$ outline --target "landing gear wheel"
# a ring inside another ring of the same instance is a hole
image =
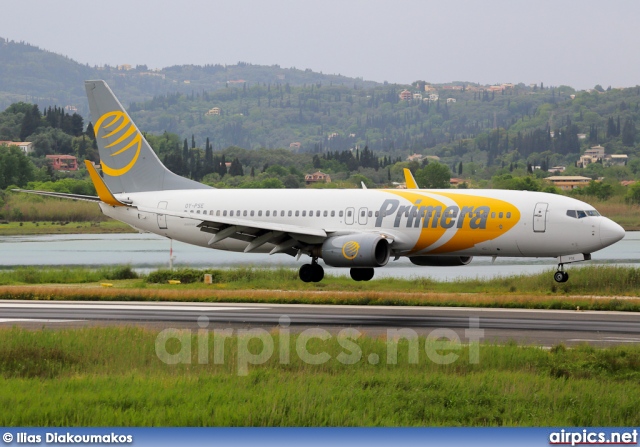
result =
[[[559,283],[565,282],[564,281],[564,272],[560,271],[558,271],[554,273],[554,280]]]
[[[299,268],[299,275],[300,279],[304,282],[320,282],[324,277],[324,270],[322,266],[317,263],[317,260],[313,260],[311,264],[305,264]]]
[[[558,271],[554,273],[554,280],[559,283],[563,283],[568,281],[569,276],[567,272],[562,271]]]
[[[310,265],[312,270],[312,282],[320,282],[324,277],[324,270],[322,266],[316,263]]]
[[[372,279],[374,275],[374,268],[350,268],[350,275],[354,281],[368,281]]]
[[[312,282],[314,277],[314,270],[312,265],[310,264],[305,264],[300,267],[299,272],[299,276],[302,281],[308,283],[308,282]]]

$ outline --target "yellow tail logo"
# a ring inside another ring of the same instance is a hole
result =
[[[142,137],[133,124],[128,116],[123,111],[114,111],[103,114],[97,121],[94,128],[96,137],[104,139],[114,137],[118,138],[104,148],[115,150],[111,155],[113,157],[135,148],[135,152],[130,162],[121,168],[112,168],[106,164],[103,159],[101,162],[103,172],[111,176],[121,176],[130,170],[135,164],[140,154],[142,145]],[[99,137],[99,133],[101,128],[107,133]],[[109,122],[104,123],[108,118],[112,118]]]

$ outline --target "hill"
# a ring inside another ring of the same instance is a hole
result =
[[[556,165],[573,166],[581,153],[591,146],[602,144],[608,154],[628,154],[630,163],[618,176],[622,179],[639,175],[637,123],[640,119],[640,87],[621,89],[601,88],[579,92],[568,86],[509,84],[486,86],[461,82],[437,85],[418,80],[412,85],[390,85],[303,70],[239,63],[235,65],[175,66],[153,71],[144,66],[91,67],[29,45],[1,39],[0,44],[0,108],[5,108],[17,100],[37,103],[43,111],[50,106],[69,107],[64,110],[88,117],[82,82],[86,78],[102,78],[108,82],[143,131],[154,134],[173,133],[172,140],[191,140],[191,147],[207,148],[206,139],[215,151],[235,146],[247,149],[278,148],[317,154],[367,147],[377,154],[404,158],[413,153],[438,157],[456,172],[464,162],[466,174],[485,167],[490,169],[484,177],[490,177],[498,169],[530,165],[545,168]],[[596,164],[584,172],[593,177],[599,176],[603,164]]]
[[[189,65],[168,67],[161,70],[150,70],[144,65],[131,65],[91,67],[77,62],[67,57],[47,51],[23,42],[15,42],[0,37],[0,112],[16,101],[24,101],[36,104],[42,109],[51,106],[71,106],[87,119],[88,113],[83,81],[89,79],[104,79],[117,92],[122,103],[126,105],[135,101],[140,102],[160,94],[175,93],[189,94],[205,90],[212,91],[226,87],[228,83],[246,82],[251,83],[288,83],[293,86],[314,83],[326,83],[372,86],[375,82],[335,75],[327,75],[307,70],[275,66],[259,66],[241,62],[235,65],[213,65],[201,66]]]

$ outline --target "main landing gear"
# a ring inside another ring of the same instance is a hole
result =
[[[564,271],[563,263],[558,265],[558,269],[554,274],[554,280],[559,283],[563,283],[568,281],[569,277],[568,273]]]
[[[374,275],[374,268],[350,268],[350,274],[351,278],[356,281],[368,281],[372,279]]]
[[[303,264],[299,270],[299,275],[300,279],[304,282],[320,282],[324,277],[324,270],[322,266],[318,264],[317,258],[313,258],[311,264]]]

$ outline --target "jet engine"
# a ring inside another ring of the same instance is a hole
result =
[[[381,267],[387,264],[390,257],[391,251],[390,244],[385,238],[378,234],[353,234],[349,235],[331,237],[324,242],[321,247],[321,256],[326,264],[335,267]]]
[[[422,266],[457,266],[466,265],[470,263],[473,258],[472,256],[445,256],[440,255],[436,256],[418,256],[409,258],[411,262],[415,265]]]

